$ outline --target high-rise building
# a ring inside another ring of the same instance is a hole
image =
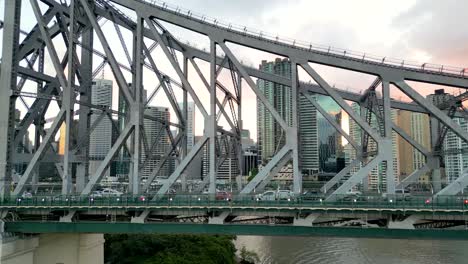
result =
[[[317,113],[316,109],[305,96],[301,95],[299,98],[299,141],[300,139],[299,149],[302,172],[306,175],[312,175],[318,173],[319,169],[319,145],[318,138]],[[316,100],[314,95],[312,100]]]
[[[250,148],[244,149],[243,158],[243,166],[242,173],[243,171],[243,176],[250,176],[250,174],[249,174],[252,170],[256,168],[258,169],[258,160],[257,149],[256,147],[252,147]]]
[[[460,176],[464,169],[468,168],[468,153],[462,153],[460,150],[468,147],[468,145],[452,131],[449,129],[445,137],[443,146],[445,154],[444,157],[445,169],[446,183],[449,184],[456,180]],[[435,90],[434,94],[428,95],[427,98],[432,101],[435,106],[438,106],[445,102],[452,100],[454,96],[445,92],[444,89]],[[468,125],[467,121],[463,118],[457,118],[453,118],[454,122],[460,125],[461,129],[466,132],[468,131]]]
[[[156,146],[151,153],[145,153],[144,147],[142,153],[142,161],[146,164],[141,173],[143,179],[149,176],[158,165],[170,149],[170,140],[168,132],[160,122],[152,119],[145,118],[143,121],[143,125],[146,138],[150,146],[154,145]],[[170,122],[170,113],[168,108],[164,107],[145,107],[144,114],[159,120]],[[171,169],[171,162],[169,159],[161,169],[157,176],[169,177],[172,172]],[[158,142],[154,142],[154,140],[158,140]]]
[[[243,129],[241,132],[241,140],[242,148],[243,150],[250,149],[253,147],[255,147],[255,143],[251,137],[250,135],[250,131],[246,129]]]
[[[317,114],[316,110],[310,102],[303,95],[298,98],[299,123],[300,147],[300,156],[303,173],[308,174],[316,173],[319,169],[318,152],[318,141]],[[261,101],[257,98],[257,138],[259,163],[266,164],[274,155],[278,151],[283,147],[286,141],[286,137],[285,133],[279,124],[269,112]],[[271,105],[275,108],[278,113],[285,121],[287,125],[292,125],[292,92],[290,87],[267,81],[258,78],[257,86]],[[263,71],[291,78],[291,62],[287,59],[278,59],[273,62],[262,61],[259,69]]]
[[[89,141],[89,174],[94,174],[97,170],[100,164],[112,147],[112,121],[107,118],[103,118],[91,133]],[[111,108],[112,106],[112,88],[113,84],[111,80],[97,79],[92,81],[91,94],[91,102],[93,105]],[[90,117],[90,123],[93,124],[99,117],[100,113],[92,113]],[[109,177],[110,173],[108,169],[104,175]]]
[[[217,180],[227,180],[229,179],[234,180],[240,173],[238,161],[238,158],[236,154],[235,143],[231,137],[221,136],[223,135],[218,135],[218,137],[216,145],[219,153],[217,153],[219,156],[217,161],[223,163],[218,163],[217,174],[216,176]],[[203,146],[202,172],[203,179],[209,175],[209,142]]]
[[[261,163],[267,163],[274,155],[285,143],[285,133],[279,124],[274,118],[261,101],[257,98],[257,133],[259,149],[259,158]],[[291,89],[290,87],[267,81],[258,78],[257,86],[271,105],[275,108],[278,113],[285,121],[289,126],[292,122],[292,106]],[[291,78],[291,62],[287,59],[278,59],[273,62],[262,61],[261,65],[258,67],[262,71]]]
[[[454,95],[452,95],[448,93],[446,93],[444,89],[438,89],[434,91],[434,94],[431,94],[426,97],[428,99],[436,106],[438,106],[445,102],[446,102],[454,98]]]
[[[445,172],[447,183],[449,184],[455,181],[462,173],[464,169],[468,168],[468,154],[461,151],[460,150],[468,148],[468,144],[465,142],[453,132],[449,130],[446,135],[444,142],[444,150],[446,153],[444,157],[445,167]],[[453,118],[454,122],[460,125],[461,128],[464,132],[468,132],[468,122],[463,118]]]
[[[187,143],[187,151],[189,152],[193,147],[195,143],[195,106],[194,102],[187,102],[187,125],[186,123],[187,131],[187,139],[186,137]],[[179,103],[179,107],[180,107],[182,111],[183,108],[183,103]]]
[[[368,176],[368,181],[362,183],[367,185],[370,190],[384,192],[386,189],[387,178],[386,173],[386,164],[382,162],[372,169]],[[392,154],[393,173],[395,176],[395,181],[398,182],[398,175],[400,175],[400,168],[398,159],[399,153],[398,142],[398,138],[397,134],[393,132],[392,135]],[[350,137],[354,139],[355,142],[361,142],[363,130],[354,120],[350,119],[349,122],[350,130],[349,128]],[[356,153],[355,149],[351,147],[344,148],[347,153],[346,158],[348,163],[356,158]],[[369,136],[368,147],[367,151],[371,153],[378,150],[378,144]],[[375,116],[372,117],[370,126],[377,131],[378,129],[378,125]],[[356,114],[360,114],[360,106],[356,102],[351,105],[353,110]],[[398,118],[396,109],[391,111],[392,121],[396,123]],[[351,170],[351,174],[355,173],[361,168],[361,164]]]

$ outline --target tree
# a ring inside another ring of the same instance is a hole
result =
[[[255,264],[255,263],[260,261],[260,260],[257,253],[248,250],[243,246],[240,252],[240,257],[241,259],[240,264]]]
[[[247,180],[248,180],[249,183],[256,175],[257,175],[259,171],[258,172],[258,168],[252,168],[250,172],[249,171],[249,176]]]
[[[221,235],[168,235],[146,234],[138,235],[106,235],[105,252],[106,262],[111,264],[116,263],[128,264],[132,263],[151,264],[155,263],[166,264],[178,263],[185,264],[203,263],[210,264],[234,264],[236,248],[233,243],[235,236]]]

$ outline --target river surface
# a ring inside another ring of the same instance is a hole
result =
[[[259,256],[262,263],[268,264],[272,263],[276,264],[291,263],[322,263],[331,264],[335,263],[352,264],[427,264],[468,264],[468,241],[438,240],[416,240],[382,239],[344,238],[316,237],[271,237],[249,236],[238,236],[236,242],[236,246],[239,250],[244,246],[248,249],[256,252]]]

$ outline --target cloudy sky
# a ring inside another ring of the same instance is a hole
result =
[[[267,1],[251,0],[223,1],[215,0],[167,0],[169,4],[181,7],[231,23],[241,25],[278,35],[308,42],[331,46],[409,61],[424,62],[457,66],[468,66],[468,31],[465,27],[468,10],[468,1],[446,0],[442,1],[428,0],[396,0],[392,1],[374,0],[358,0],[354,1],[338,0],[317,1],[313,0],[292,0],[288,1],[274,0]],[[318,66],[316,70],[331,84],[342,89],[362,91],[371,83],[374,77]],[[255,108],[255,96],[246,89],[244,98],[244,126],[252,131],[252,136],[256,136],[256,121],[252,113]],[[237,55],[244,63],[256,67],[262,59],[271,59],[275,56],[246,49],[235,49]],[[117,44],[117,37],[110,22],[102,27],[117,56],[122,63],[126,61],[123,51]],[[27,30],[35,24],[34,17],[27,0],[23,0],[24,13],[21,27]],[[160,51],[156,50],[153,55],[162,70],[176,76]],[[171,27],[174,34],[201,47],[206,44],[181,30]],[[153,74],[146,72],[144,86],[150,93],[157,82]],[[417,87],[422,94],[431,93],[436,86],[425,85]],[[193,80],[205,101],[208,98],[199,80]],[[161,93],[152,105],[168,105]],[[111,68],[107,68],[103,77],[112,79]],[[396,92],[393,97],[403,100],[409,100]],[[201,134],[203,122],[198,122],[197,133]],[[56,41],[59,53],[65,49]],[[130,39],[129,32],[123,31],[125,38]],[[114,106],[117,102],[117,91],[114,95]],[[50,64],[48,68],[49,74],[54,72]],[[205,70],[209,67],[205,64],[199,64]],[[201,116],[197,114],[197,120],[201,121]],[[97,49],[103,50],[97,42]],[[0,0],[2,8],[5,0]],[[4,10],[0,10],[1,18]]]
[[[170,0],[166,2],[231,23],[244,25],[248,27],[295,39],[367,53],[421,63],[427,62],[462,67],[468,65],[468,30],[463,29],[468,9],[468,1],[447,0],[443,1],[421,0],[397,0],[393,1],[367,0],[350,1],[338,0],[318,1],[312,0],[270,1],[240,0],[236,1],[194,0],[190,1]],[[374,78],[346,71],[316,66],[329,83],[343,89],[358,91],[364,90]],[[262,58],[262,54],[241,50],[239,56],[248,64],[257,66]],[[438,87],[431,85],[415,85],[422,94],[428,94]],[[244,122],[255,135],[255,125],[254,120],[250,119]],[[403,100],[410,100],[396,91],[392,97]],[[453,89],[449,92],[459,92]]]

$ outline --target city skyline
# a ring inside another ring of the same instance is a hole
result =
[[[222,14],[224,21],[243,21],[248,27],[259,28],[277,25],[271,33],[291,38],[295,38],[320,44],[362,51],[392,58],[399,58],[422,63],[427,62],[458,66],[463,66],[467,60],[458,54],[468,54],[462,44],[464,39],[468,39],[468,35],[450,28],[448,17],[458,17],[462,16],[460,5],[468,5],[454,1],[444,1],[444,4],[434,2],[428,3],[416,0],[408,1],[399,1],[400,4],[371,1],[364,1],[357,3],[341,3],[334,1],[315,3],[308,1],[294,1],[294,5],[286,4],[280,1],[272,1],[267,5],[255,4],[260,13],[252,17],[250,12],[240,12],[240,10],[251,10],[243,7],[252,3],[245,1],[230,3],[221,3],[213,1],[209,4],[192,1],[188,3],[177,0],[171,0],[167,3],[181,5],[196,12],[215,17]],[[316,65],[329,82],[339,88],[357,92],[364,91],[373,79],[368,76],[362,76],[349,72],[341,72]],[[253,94],[249,89],[245,89],[243,114],[244,118],[244,127],[252,131],[252,136],[256,140],[256,119],[248,114],[250,110],[255,108],[255,99]],[[253,66],[258,65],[262,59],[273,60],[276,56],[266,53],[257,53],[241,49],[237,51],[245,64]],[[333,12],[324,17],[320,12],[316,12],[316,16],[311,17],[301,16],[302,10],[310,10],[309,6],[313,5],[313,10],[317,10],[317,4],[324,9],[340,6],[344,8],[352,6],[355,11],[351,13]],[[433,23],[428,17],[437,17],[441,22],[434,24],[434,28],[448,28],[451,30],[440,30],[437,38],[433,37],[428,30]],[[152,91],[157,80],[155,76],[146,76],[144,86],[148,91]],[[304,27],[316,24],[321,25],[324,20],[328,25],[327,32],[317,29],[303,31]],[[22,23],[22,28],[27,30],[35,24],[32,12]],[[159,98],[155,105],[169,107],[172,115],[176,116],[174,112],[166,98]],[[274,17],[281,17],[281,13],[287,14],[293,18],[293,22],[282,23]],[[435,88],[431,84],[424,87],[416,87],[425,95],[432,93]],[[161,69],[169,73],[175,73],[164,59],[161,63]],[[117,109],[117,87],[114,81],[114,88],[113,109]],[[114,79],[108,66],[102,75],[106,79]],[[46,60],[45,73],[52,73],[53,67],[50,61]],[[379,10],[392,10],[391,15],[383,17],[378,16]],[[116,48],[115,52],[117,57],[124,59],[125,55],[122,49]],[[117,36],[110,27],[108,38],[118,41]],[[194,80],[197,88],[203,95],[203,84],[198,80]],[[180,30],[175,28],[176,33],[181,33],[182,39],[193,37]],[[451,49],[441,49],[440,46],[447,44],[446,39],[450,39]],[[23,9],[31,13],[28,1],[23,1]],[[196,126],[195,135],[201,135],[203,130],[202,126]],[[408,100],[407,96],[393,95],[397,99]],[[57,49],[61,54],[66,50],[59,45]],[[451,88],[446,91],[453,94],[459,91]],[[197,121],[201,119],[200,111],[196,110]],[[378,17],[369,24],[370,15]],[[343,17],[347,18],[347,23],[343,26]],[[132,78],[128,74],[124,73],[128,81]],[[299,26],[292,27],[287,23],[294,23]],[[123,31],[124,37],[129,37],[128,32]],[[157,48],[154,54],[162,54]],[[206,102],[206,94],[200,97]],[[104,25],[102,28],[106,29],[112,25]],[[206,67],[202,64],[201,69],[205,71]],[[233,8],[225,8],[226,4]],[[203,40],[198,43],[208,43]],[[32,102],[27,97],[26,102]],[[1,17],[4,12],[0,11]],[[27,83],[24,90],[27,90]],[[20,109],[23,114],[24,109]]]

